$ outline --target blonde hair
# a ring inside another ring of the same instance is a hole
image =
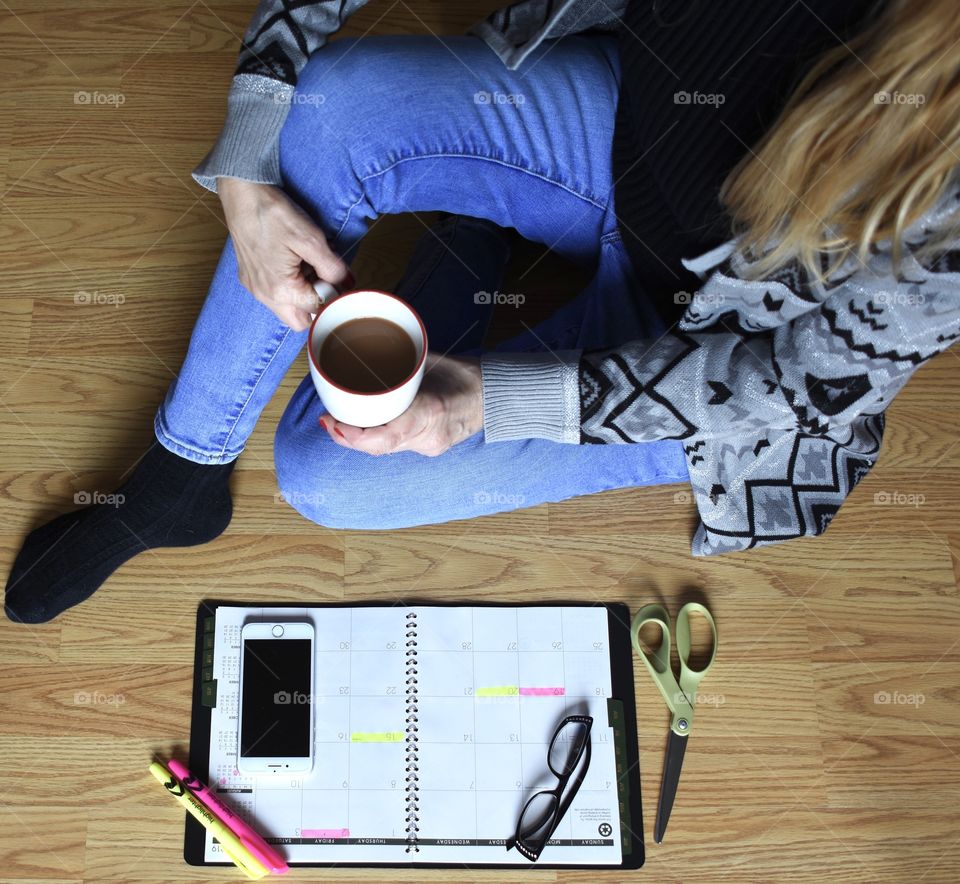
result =
[[[821,282],[854,255],[864,262],[871,248],[885,240],[891,241],[894,266],[899,270],[903,232],[941,198],[960,163],[960,19],[955,0],[889,0],[879,15],[853,39],[825,53],[801,81],[774,126],[729,175],[719,194],[747,256],[754,261],[749,274],[761,277],[796,259]],[[954,222],[934,234],[922,249],[934,253],[958,234]]]

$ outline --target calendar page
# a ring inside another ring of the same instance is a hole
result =
[[[532,793],[558,785],[547,764],[548,743],[565,715],[592,715],[590,767],[577,795],[541,856],[541,864],[619,864],[621,860],[617,780],[612,729],[608,726],[606,700],[612,695],[607,610],[601,607],[397,607],[326,608],[217,608],[213,665],[218,703],[211,713],[209,784],[271,843],[278,844],[289,862],[401,863],[412,862],[496,864],[525,862],[516,850],[506,851],[504,842],[513,835],[522,808]],[[313,700],[316,738],[314,767],[308,776],[244,776],[236,769],[241,628],[247,621],[309,620],[315,627],[316,680]],[[223,852],[207,833],[205,860],[224,861]]]

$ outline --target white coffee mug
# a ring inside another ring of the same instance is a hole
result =
[[[424,325],[418,314],[405,302],[393,295],[375,290],[360,290],[341,293],[329,283],[320,280],[314,284],[321,306],[310,327],[308,342],[310,373],[319,396],[329,413],[338,421],[364,428],[382,425],[396,418],[408,408],[416,395],[423,377],[427,350],[427,337]],[[382,391],[367,393],[350,390],[335,383],[320,369],[319,354],[326,337],[344,322],[359,318],[379,318],[394,322],[409,335],[415,346],[416,362],[412,373],[398,385]]]

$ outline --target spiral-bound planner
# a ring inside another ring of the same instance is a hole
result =
[[[639,868],[643,854],[629,612],[624,605],[317,605],[302,607],[252,607],[206,601],[199,610],[190,768],[296,865],[531,865],[504,845],[514,832],[521,809],[531,793],[557,785],[547,763],[547,746],[559,722],[569,714],[593,716],[591,765],[576,797],[536,866]],[[315,627],[315,761],[308,776],[266,777],[240,774],[236,766],[241,627],[256,620],[309,620]],[[188,816],[184,856],[191,865],[225,863],[220,845]]]

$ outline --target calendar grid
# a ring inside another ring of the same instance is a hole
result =
[[[358,852],[371,861],[408,862],[404,833],[406,808],[404,742],[396,737],[405,730],[404,613],[416,613],[420,622],[417,702],[421,769],[414,801],[421,819],[416,860],[447,862],[452,854],[476,863],[517,862],[502,849],[529,794],[556,785],[546,755],[555,726],[572,711],[585,711],[604,723],[611,682],[605,609],[549,607],[373,607],[302,609],[315,625],[316,678],[314,687],[315,765],[310,774],[279,784],[238,776],[227,758],[235,748],[229,733],[238,723],[225,715],[240,684],[228,676],[241,648],[225,647],[218,662],[221,685],[220,707],[211,712],[211,761],[221,772],[218,789],[234,798],[242,787],[248,816],[261,822],[292,860],[350,861]],[[571,809],[551,841],[562,862],[619,863],[617,793],[603,786],[613,768],[612,746],[595,723],[594,761]],[[255,611],[220,606],[217,616],[241,618]],[[612,838],[597,837],[598,819],[615,826]],[[224,630],[240,630],[225,618]]]
[[[352,685],[354,636],[353,632],[354,624],[353,609],[349,611],[349,633],[347,653],[348,663],[348,685]],[[352,710],[354,698],[351,693],[348,698],[347,707],[347,719],[346,734],[352,733]],[[347,760],[346,781],[348,785],[348,793],[351,773],[352,743],[347,748]],[[348,796],[346,814],[346,831],[351,831],[351,803]]]
[[[473,684],[473,693],[475,699],[476,693],[476,634],[475,611],[471,608],[471,672]],[[480,812],[479,807],[479,794],[480,788],[478,776],[477,755],[475,750],[474,755],[474,778],[473,782],[474,794],[474,811],[475,829],[479,829]],[[477,728],[476,711],[477,705],[474,698],[473,706],[473,736],[476,741]]]
[[[520,663],[520,628],[519,609],[515,609],[515,626],[517,639],[516,643],[517,659],[517,678],[518,686],[521,680]],[[521,741],[522,741],[524,732],[523,725],[523,713],[522,704],[518,698],[518,728]],[[520,781],[521,785],[526,782],[523,763],[523,754],[521,750],[520,757]],[[519,813],[517,817],[519,820]]]

